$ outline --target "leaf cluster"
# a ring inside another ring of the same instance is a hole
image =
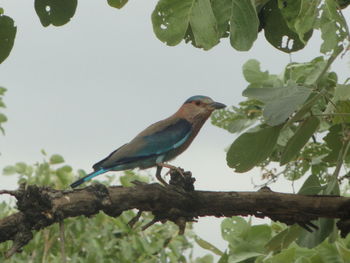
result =
[[[148,213],[143,213],[139,221],[131,228],[127,223],[136,216],[135,211],[128,210],[116,218],[108,216],[103,213],[99,213],[92,219],[88,219],[82,216],[77,218],[65,220],[65,250],[69,261],[74,262],[172,262],[186,262],[209,263],[213,262],[213,256],[207,255],[192,260],[193,241],[197,236],[192,232],[190,224],[187,229],[185,235],[178,235],[178,228],[174,223],[156,224],[144,231],[140,231],[142,226],[152,220],[152,215]],[[75,178],[85,175],[83,170],[74,171],[72,167],[66,164],[63,157],[57,154],[49,156],[43,151],[43,161],[32,165],[21,162],[3,168],[3,175],[11,176],[18,175],[18,183],[52,186],[58,189],[66,189]],[[8,262],[62,262],[61,245],[59,238],[59,225],[54,225],[34,234],[34,239],[19,253],[14,255]],[[127,170],[124,175],[119,178],[123,186],[132,186],[131,182],[135,180],[148,182],[149,178]],[[17,211],[9,203],[3,202],[0,205],[0,219]],[[0,244],[0,262],[4,257],[4,253],[11,247],[9,242]],[[116,179],[113,175],[104,183],[108,185]]]
[[[317,245],[314,249],[308,249],[299,244],[305,240],[300,234],[303,230],[297,225],[287,228],[283,224],[273,223],[271,226],[266,224],[256,225],[252,225],[251,221],[247,221],[239,217],[234,217],[223,220],[221,224],[222,238],[228,242],[228,248],[223,254],[218,262],[222,263],[231,262],[236,263],[240,262],[259,263],[281,263],[296,263],[294,262],[310,263],[348,262],[350,255],[350,236],[344,239],[337,238],[333,240],[329,239],[325,240]]]
[[[2,125],[7,121],[7,117],[2,113],[0,111],[0,132],[1,130],[2,134],[5,134],[5,131]],[[3,101],[3,97],[6,91],[7,90],[3,87],[0,87],[0,109],[6,107],[5,103]]]
[[[304,48],[315,30],[320,30],[324,41],[321,48],[322,53],[330,52],[337,43],[347,35],[347,30],[342,26],[343,18],[339,10],[347,7],[350,2],[343,0],[312,0],[308,1],[300,0],[249,0],[245,1],[237,0],[159,0],[152,14],[152,21],[154,32],[158,39],[170,46],[178,45],[181,41],[190,42],[195,47],[209,50],[218,44],[222,38],[229,38],[231,46],[238,51],[248,51],[253,45],[257,38],[259,33],[263,31],[266,39],[271,45],[283,52],[291,53]],[[77,0],[34,0],[34,6],[41,23],[45,27],[50,25],[61,26],[69,22],[75,14],[78,2]],[[3,14],[4,10],[0,8],[0,64],[7,58],[13,47],[17,29],[12,18]],[[121,9],[129,0],[106,0],[111,7]]]

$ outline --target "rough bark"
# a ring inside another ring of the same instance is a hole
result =
[[[257,192],[234,192],[186,191],[179,187],[170,186],[164,187],[158,184],[144,184],[138,183],[133,187],[113,186],[109,187],[99,184],[81,189],[73,190],[57,190],[46,187],[40,187],[33,185],[22,187],[16,191],[1,191],[5,193],[14,195],[17,199],[18,212],[0,220],[0,243],[10,240],[14,241],[13,246],[7,254],[9,256],[18,251],[33,238],[32,231],[41,229],[69,217],[74,217],[82,215],[90,216],[102,211],[111,216],[116,217],[126,210],[133,209],[152,212],[155,216],[153,222],[171,220],[177,224],[182,232],[187,222],[203,216],[228,217],[239,215],[243,216],[252,215],[259,217],[268,217],[275,221],[280,221],[290,225],[296,223],[306,228],[313,226],[310,221],[320,217],[339,218],[338,226],[344,236],[350,230],[350,198],[337,196],[309,196],[274,192],[267,188],[263,188]]]

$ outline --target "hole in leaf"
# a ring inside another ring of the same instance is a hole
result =
[[[288,40],[289,40],[288,36],[284,35],[282,38],[281,42],[281,46],[282,48],[286,48],[288,45]]]

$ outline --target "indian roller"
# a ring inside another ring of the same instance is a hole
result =
[[[74,188],[87,181],[101,174],[111,171],[119,171],[137,168],[144,169],[153,167],[157,167],[156,176],[159,181],[166,185],[160,174],[163,167],[170,168],[175,168],[167,163],[186,150],[196,136],[203,125],[214,110],[226,107],[224,104],[217,102],[206,96],[197,95],[193,96],[186,100],[176,113],[165,119],[151,125],[144,130],[128,143],[125,144],[111,153],[107,157],[93,165],[93,172],[71,184],[71,187]]]

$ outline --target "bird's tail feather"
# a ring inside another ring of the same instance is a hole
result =
[[[79,179],[70,185],[73,189],[74,188],[85,182],[86,182],[99,175],[108,171],[109,170],[104,169],[100,169],[100,170],[95,171]]]

